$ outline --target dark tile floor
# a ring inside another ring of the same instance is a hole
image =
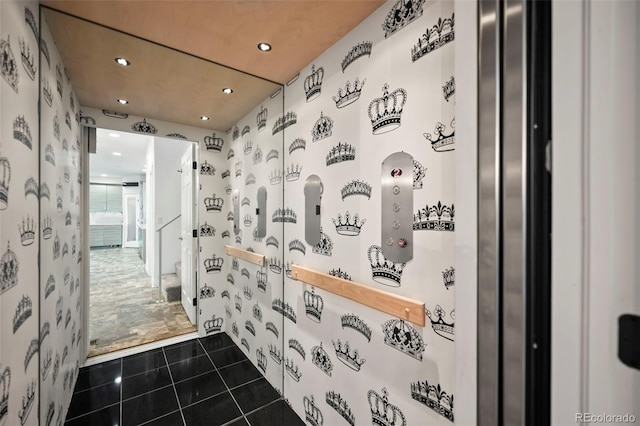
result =
[[[305,425],[302,421],[227,335],[223,333],[205,338],[200,338],[80,369],[65,425],[99,426],[160,425],[174,426],[208,425],[276,426]]]

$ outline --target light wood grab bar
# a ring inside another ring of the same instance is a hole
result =
[[[260,266],[265,266],[265,256],[263,255],[252,252],[242,249],[226,245],[225,248],[225,254],[236,257],[252,263],[256,264]]]
[[[375,309],[413,323],[420,326],[425,326],[425,303],[377,289],[371,287],[366,285],[350,281],[300,266],[295,264],[291,266],[291,278],[301,281]]]

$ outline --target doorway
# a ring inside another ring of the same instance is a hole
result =
[[[193,203],[197,203],[192,164],[195,154],[194,143],[103,129],[96,129],[96,152],[89,155],[89,216],[90,252],[88,267],[90,287],[87,310],[89,318],[89,358],[194,332],[196,317],[192,303],[196,288],[194,250],[195,239],[186,230],[192,228],[198,219],[194,215]],[[166,171],[158,175],[153,170]],[[182,167],[186,160],[189,167]]]

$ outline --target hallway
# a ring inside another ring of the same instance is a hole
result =
[[[138,250],[134,248],[110,248],[106,249],[90,250],[90,277],[91,277],[89,334],[91,343],[89,357],[95,356],[196,331],[196,327],[188,319],[180,301],[156,303],[159,289],[150,287],[150,277],[146,274],[142,260],[138,257]],[[178,277],[174,274],[168,274],[163,277],[163,286],[175,281]]]

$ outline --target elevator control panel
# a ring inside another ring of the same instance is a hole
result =
[[[413,259],[413,158],[409,153],[398,152],[390,155],[382,162],[381,173],[381,216],[382,220],[381,239],[382,252],[385,258],[395,263],[405,263]]]
[[[234,234],[239,236],[240,230],[240,207],[239,190],[235,188],[232,195],[233,214]]]
[[[261,238],[266,237],[266,208],[267,192],[266,188],[263,186],[258,189],[257,194],[257,206],[256,210],[257,222],[256,237]]]
[[[313,174],[308,177],[304,186],[305,206],[305,239],[308,244],[314,246],[320,243],[321,239],[321,199],[323,190],[323,186],[321,180],[317,175]]]

